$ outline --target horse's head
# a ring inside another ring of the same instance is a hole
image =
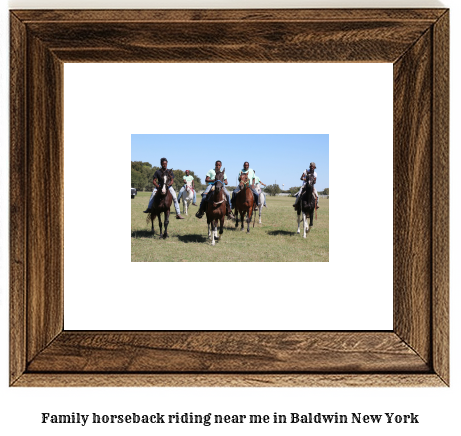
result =
[[[168,188],[169,185],[172,179],[172,177],[171,170],[166,170],[165,172],[164,170],[163,176],[160,178],[159,183],[161,194],[162,195],[166,195]]]
[[[187,181],[186,184],[186,189],[185,187],[186,192],[190,192],[192,189],[192,183],[191,181]]]
[[[217,171],[215,175],[215,182],[214,186],[215,190],[215,193],[219,193],[223,187],[224,185],[224,178],[225,168],[221,171]]]
[[[313,173],[312,173],[307,170],[306,171],[306,175],[307,173],[306,180],[306,184],[309,184],[307,185],[312,186],[314,182],[314,178],[315,178]]]
[[[242,173],[240,177],[240,181],[239,185],[240,189],[242,189],[247,185],[249,185],[248,173]]]

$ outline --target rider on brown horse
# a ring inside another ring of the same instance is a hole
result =
[[[251,189],[253,193],[254,197],[254,204],[259,204],[258,202],[259,198],[259,194],[257,192],[254,187],[255,175],[254,171],[250,168],[249,167],[249,162],[244,162],[243,168],[244,169],[240,170],[238,179],[240,182],[241,174],[247,174],[248,176],[249,186]],[[235,197],[240,190],[239,184],[233,192],[232,199],[232,203],[235,207]]]
[[[202,195],[202,199],[199,210],[196,214],[196,217],[200,219],[202,218],[206,210],[206,200],[207,196],[211,189],[215,181],[216,173],[220,171],[222,166],[222,162],[218,160],[215,164],[215,169],[210,169],[206,175],[205,182],[208,183],[208,186]],[[234,218],[231,209],[232,207],[229,193],[223,185],[223,190],[226,195],[227,199],[226,208],[226,216],[229,218]],[[228,184],[227,177],[224,172],[224,185],[226,185]]]
[[[167,169],[168,162],[166,158],[162,158],[160,161],[161,165],[161,169],[157,170],[154,174],[153,179],[153,183],[155,187],[150,198],[148,208],[142,212],[147,213],[152,212],[152,206],[154,201],[154,197],[157,191],[160,187],[157,180],[162,180],[165,172],[170,170]],[[170,183],[168,187],[169,191],[172,195],[174,203],[176,214],[176,219],[185,219],[180,214],[180,210],[178,202],[176,196],[176,194],[172,186],[174,179],[173,173],[170,169],[171,173],[171,179]]]

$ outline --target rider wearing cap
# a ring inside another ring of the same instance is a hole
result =
[[[294,204],[293,207],[295,208],[301,196],[300,195],[303,188],[306,183],[307,175],[308,173],[314,175],[314,179],[313,184],[315,185],[317,177],[317,173],[315,172],[316,166],[314,162],[311,162],[309,168],[309,169],[306,173],[306,169],[302,174],[300,180],[302,180],[303,184],[296,195],[296,199]],[[313,193],[316,199],[317,209],[319,208],[318,203],[318,195],[314,185],[313,189]]]
[[[187,184],[187,182],[191,182],[191,184],[193,192],[193,200],[192,204],[196,207],[196,195],[194,177],[190,175],[190,170],[186,170],[185,172],[185,176],[183,176],[184,184],[180,191],[179,190],[178,199],[178,203],[180,203],[180,200],[183,193],[186,188]]]
[[[196,217],[200,219],[202,218],[206,211],[206,204],[205,200],[213,185],[215,181],[216,173],[220,171],[223,163],[219,160],[215,162],[215,169],[211,169],[206,173],[205,182],[209,184],[206,189],[202,194],[202,199],[200,205],[199,211],[196,213]],[[230,196],[228,192],[225,187],[228,183],[226,174],[224,172],[224,181],[223,190],[226,195],[227,199],[226,208],[226,216],[229,218],[234,218],[231,209],[231,203]]]
[[[162,158],[160,161],[161,165],[161,169],[157,170],[154,174],[153,179],[153,183],[155,187],[153,191],[149,201],[148,208],[142,212],[147,213],[151,213],[155,194],[160,187],[157,181],[163,179],[164,173],[167,169],[168,162],[166,158]],[[171,173],[172,178],[168,188],[173,197],[174,205],[176,213],[176,219],[185,219],[180,214],[180,210],[178,202],[176,196],[176,194],[172,186],[174,178],[172,171]]]

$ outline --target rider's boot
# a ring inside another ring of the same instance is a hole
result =
[[[235,218],[233,214],[232,215],[232,211],[228,202],[226,200],[226,215],[229,219],[233,219]]]
[[[196,217],[200,219],[202,218],[205,212],[205,205],[206,203],[203,198],[202,201],[200,205],[200,207],[197,213],[196,212]]]

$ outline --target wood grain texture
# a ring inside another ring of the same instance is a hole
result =
[[[26,307],[27,297],[26,293],[27,249],[26,241],[27,237],[26,205],[24,201],[27,194],[26,174],[27,132],[26,112],[27,108],[26,99],[26,66],[25,62],[26,42],[25,26],[13,15],[10,21],[10,51],[11,55],[10,86],[13,91],[10,96],[10,199],[10,363],[10,381],[14,381],[25,371],[27,362],[26,349]]]
[[[400,22],[332,21],[285,22],[244,21],[234,22],[205,22],[195,21],[187,22],[129,23],[94,23],[90,32],[87,23],[64,22],[56,23],[32,23],[27,26],[58,58],[65,62],[272,62],[385,62],[394,62],[410,44],[427,30],[427,22],[418,20],[407,24]],[[69,50],[70,40],[73,46]]]
[[[16,11],[12,12],[11,111],[12,126],[11,159],[11,230],[11,386],[138,386],[142,385],[197,386],[442,386],[448,385],[448,14],[446,9],[398,10],[122,11]],[[62,62],[109,62],[394,62],[394,189],[398,203],[394,210],[394,332],[63,332],[63,121]]]
[[[443,8],[423,9],[326,9],[245,9],[205,10],[201,9],[149,10],[142,9],[138,10],[16,10],[12,11],[23,23],[66,22],[124,22],[183,22],[198,21],[202,22],[213,21],[320,21],[328,20],[343,21],[401,21],[407,23],[413,21],[425,21],[429,27],[447,11]]]
[[[27,117],[28,141],[26,183],[29,188],[26,197],[28,226],[27,239],[27,294],[28,332],[27,357],[29,361],[46,346],[63,328],[63,193],[63,95],[62,91],[63,81],[63,65],[35,36],[28,35],[27,45],[28,57]]]
[[[215,374],[122,374],[118,373],[90,374],[53,374],[27,373],[13,385],[17,387],[83,387],[87,386],[98,387],[144,387],[148,386],[163,387],[310,387],[440,387],[446,386],[436,374],[358,374],[354,373],[334,374]]]
[[[434,79],[433,102],[433,149],[432,153],[433,165],[432,171],[433,185],[433,267],[432,271],[433,285],[433,293],[432,297],[433,315],[432,321],[433,331],[433,363],[435,371],[449,384],[449,223],[449,84],[449,15],[447,11],[437,22],[434,27]]]
[[[431,362],[431,294],[432,268],[432,133],[432,96],[430,91],[432,82],[432,34],[428,30],[405,54],[394,66],[394,193],[395,197],[394,212],[394,330],[404,340],[411,344],[426,362]],[[401,292],[402,288],[408,291]]]
[[[123,332],[98,333],[64,332],[29,364],[28,371],[33,372],[126,372],[200,372],[204,373],[223,372],[241,373],[254,372],[429,372],[430,368],[394,333],[336,332],[221,332],[132,332],[128,334]]]

